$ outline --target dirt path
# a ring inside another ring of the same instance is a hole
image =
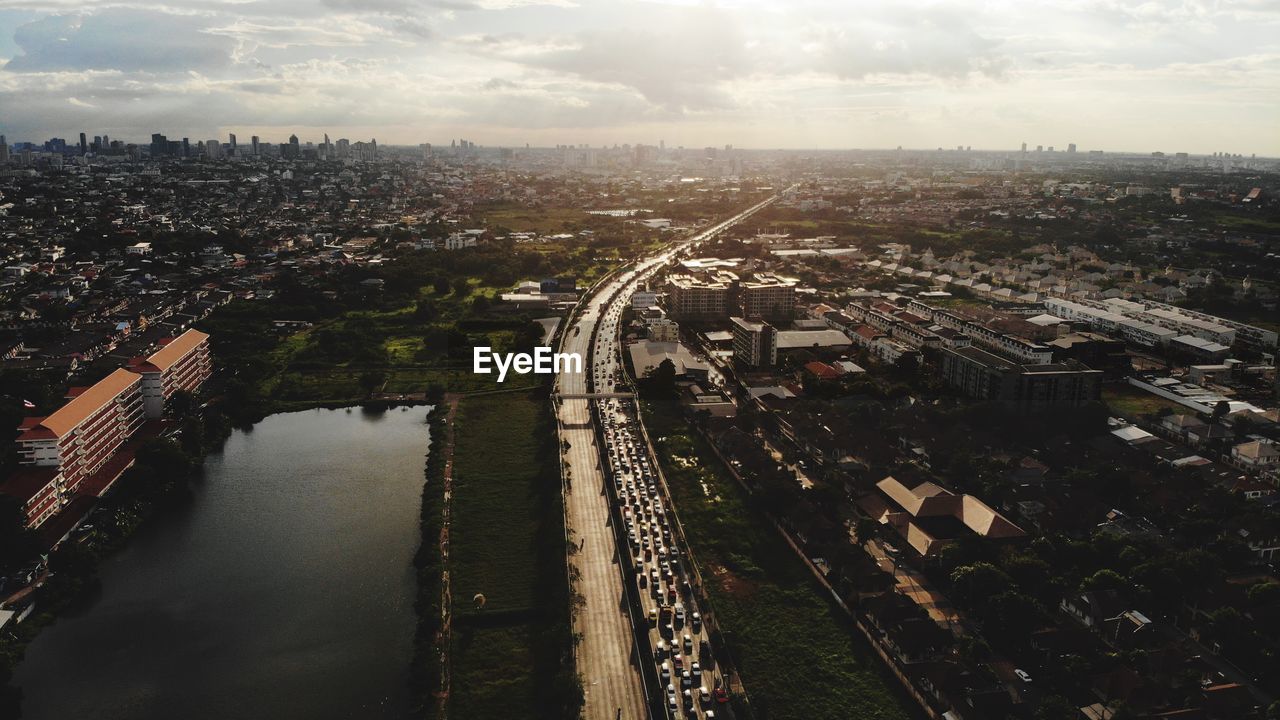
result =
[[[441,623],[435,642],[441,653],[441,688],[437,694],[438,704],[437,718],[447,718],[447,701],[451,690],[450,657],[449,646],[451,635],[451,591],[449,565],[449,534],[451,514],[451,501],[453,474],[453,461],[455,441],[454,424],[461,394],[445,394],[444,401],[448,407],[445,424],[444,455],[442,522],[438,543],[441,557]]]

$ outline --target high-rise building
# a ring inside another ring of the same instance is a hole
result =
[[[206,157],[211,160],[215,160],[221,158],[222,154],[222,147],[220,141],[216,139],[210,139],[204,142],[204,146]]]
[[[189,138],[185,137],[182,140],[182,157],[187,158],[191,156],[191,151]]]
[[[286,156],[291,159],[296,159],[301,157],[301,150],[299,140],[296,134],[291,134],[287,148]]]
[[[1022,141],[1021,146],[1021,152],[1026,154],[1027,150],[1027,143]]]
[[[256,135],[251,136],[251,142],[252,154],[255,158],[260,155],[260,138]]]
[[[229,154],[234,157],[237,153],[237,141],[235,133],[229,133]]]
[[[4,135],[0,135],[0,164],[7,163],[10,158],[10,153],[7,141]]]
[[[1069,143],[1067,150],[1068,153],[1074,153],[1077,151],[1077,147],[1075,143]]]
[[[154,158],[162,157],[167,154],[168,146],[168,140],[163,134],[153,133],[151,137],[151,156]]]
[[[87,154],[89,149],[88,146],[87,137],[86,133],[82,132],[79,135],[79,154],[83,156]]]
[[[734,355],[735,360],[742,365],[754,368],[771,368],[777,363],[777,334],[775,328],[766,322],[731,316],[730,321],[732,328]]]

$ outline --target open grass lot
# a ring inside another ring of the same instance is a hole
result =
[[[546,442],[535,436],[540,408],[533,399],[519,393],[467,398],[461,403],[455,429],[453,519],[451,529],[454,589],[458,614],[469,612],[471,597],[478,592],[489,598],[483,613],[530,609],[536,604],[537,576],[535,563],[536,545],[545,518],[540,517],[539,495],[559,492],[558,474],[549,476],[536,460],[540,445]]]
[[[461,719],[565,717],[581,698],[572,676],[564,542],[556,436],[547,401],[537,392],[468,397],[461,402],[455,426],[450,561],[453,609],[451,694],[448,703],[448,717]],[[476,610],[473,597],[480,592],[488,599],[483,609]]]
[[[678,512],[712,598],[713,605],[755,710],[759,718],[823,720],[908,718],[908,714],[877,666],[877,661],[852,633],[857,632],[830,602],[803,565],[760,513],[748,505],[746,496],[699,437],[692,436],[674,403],[653,403],[646,406],[646,422],[668,480]]]
[[[1138,388],[1127,385],[1112,384],[1103,387],[1102,399],[1113,412],[1131,418],[1157,413],[1163,409],[1167,408],[1176,412],[1187,409],[1173,401],[1148,393]]]

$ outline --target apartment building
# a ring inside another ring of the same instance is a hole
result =
[[[730,287],[729,283],[718,280],[706,280],[687,275],[673,275],[668,279],[666,299],[668,313],[672,319],[679,321],[688,320],[707,320],[724,317],[728,314]]]
[[[913,301],[907,306],[910,312],[932,320],[940,326],[963,334],[969,338],[973,344],[1025,364],[1047,364],[1052,362],[1052,349],[1040,343],[1002,332],[949,311],[933,307],[918,301]]]
[[[28,417],[21,423],[16,441],[22,467],[0,486],[0,491],[23,502],[28,527],[37,528],[69,503],[81,491],[97,493],[109,484],[90,483],[86,491],[81,485],[97,472],[117,472],[105,467],[148,419],[162,417],[166,400],[179,390],[196,391],[211,373],[207,334],[191,329],[148,357],[131,362],[131,369],[119,368],[93,386],[71,389],[68,402],[47,417]]]
[[[745,319],[740,317],[730,317],[733,337],[734,357],[740,364],[754,368],[768,368],[776,365],[778,348],[776,330],[766,322]]]
[[[1080,407],[1100,399],[1103,371],[1090,369],[1073,361],[1054,364],[1019,364],[977,347],[942,349],[941,373],[947,384],[978,400],[1000,404],[1015,412],[1027,413],[1065,407],[1069,408]]]
[[[83,480],[101,468],[144,422],[140,375],[124,369],[119,369],[89,388],[73,389],[71,400],[49,416],[26,418],[19,428],[21,433],[16,440],[22,465],[51,469],[52,473],[41,487],[33,488],[31,479],[44,473],[25,473],[23,489],[36,494],[19,500],[26,502],[28,522],[32,527],[38,526],[74,494]],[[5,490],[11,494],[16,489],[6,486]]]
[[[667,310],[674,320],[699,320],[722,319],[732,314],[775,320],[790,319],[794,314],[796,281],[767,273],[759,274],[748,280],[742,280],[734,273],[714,267],[697,275],[679,274],[669,277],[667,288]]]
[[[159,351],[144,359],[135,359],[131,364],[131,369],[142,377],[142,394],[146,416],[150,418],[162,418],[167,400],[178,391],[195,392],[208,378],[212,372],[207,335],[191,328],[178,337],[167,342]]]
[[[772,275],[758,275],[755,280],[737,282],[737,308],[744,317],[757,317],[775,320],[788,319],[794,315],[795,301],[795,281]]]

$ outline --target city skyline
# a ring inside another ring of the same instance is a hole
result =
[[[0,129],[12,141],[104,134],[136,142],[165,129],[194,138],[258,135],[275,142],[291,133],[373,138],[392,146],[465,137],[487,146],[648,143],[781,149],[934,148],[1016,149],[1021,142],[1110,152],[1280,155],[1280,134],[1274,132],[1280,86],[1280,56],[1273,41],[1280,9],[1264,3],[1083,3],[1066,9],[1034,4],[871,4],[735,2],[381,2],[359,8],[344,0],[220,3],[204,2],[40,4],[17,0],[0,11],[0,101],[7,110]]]

